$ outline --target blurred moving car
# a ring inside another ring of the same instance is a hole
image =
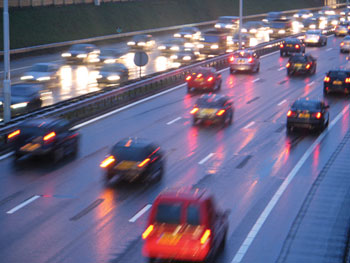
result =
[[[227,47],[226,52],[232,52],[238,49],[239,47],[239,34],[237,33],[232,36],[228,36],[227,39]],[[256,40],[254,37],[247,33],[241,33],[241,46],[242,48],[246,48],[252,46],[255,46],[252,44],[251,46],[251,43],[252,41],[255,45]]]
[[[101,67],[98,74],[96,78],[98,84],[119,84],[124,82],[128,80],[129,76],[129,72],[128,68],[124,65],[120,63],[116,63],[112,64],[107,64]]]
[[[260,66],[260,61],[259,57],[255,51],[251,50],[239,50],[235,52],[229,57],[230,74],[231,72],[231,74],[237,71],[242,71],[259,72]]]
[[[92,59],[96,58],[100,52],[99,48],[92,44],[74,44],[76,45],[72,45],[68,51],[69,52],[65,52],[61,55],[66,61],[66,62],[87,63]]]
[[[202,91],[206,92],[210,91],[211,92],[218,91],[221,89],[222,79],[221,75],[215,68],[211,67],[199,67],[195,69],[194,68],[193,72],[186,77],[187,87],[187,92],[190,93],[194,91]]]
[[[177,32],[173,35],[176,38],[183,38],[191,41],[195,41],[199,39],[201,35],[201,31],[196,27],[183,27]]]
[[[200,54],[209,55],[217,55],[225,53],[228,48],[227,35],[224,33],[220,31],[216,30],[209,30],[202,33],[199,44],[197,46],[198,50]]]
[[[345,8],[343,9],[339,12],[340,16],[345,17],[350,16],[350,8]]]
[[[147,228],[142,235],[144,242],[142,252],[149,263],[155,263],[158,259],[163,260],[171,260],[191,262],[213,262],[222,248],[224,248],[229,225],[228,224],[228,217],[229,211],[224,212],[219,208],[212,195],[207,191],[203,189],[170,189],[160,193],[153,203],[149,216]]]
[[[266,17],[263,19],[262,20],[263,22],[268,23],[269,23],[276,20],[283,20],[287,18],[282,12],[268,12]]]
[[[336,37],[337,36],[344,36],[349,34],[350,30],[350,22],[348,21],[344,21],[346,22],[341,22],[336,26],[334,32]]]
[[[171,54],[170,58],[173,62],[183,64],[187,64],[196,61],[197,57],[196,53],[193,49],[189,48],[186,48],[182,47],[181,49],[172,55]]]
[[[346,52],[350,52],[350,36],[345,36],[347,37],[344,37],[340,44],[340,52],[342,53]]]
[[[216,29],[226,31],[234,31],[238,29],[239,25],[239,17],[235,16],[220,16],[217,21],[217,22],[214,26]]]
[[[49,82],[53,83],[59,81],[59,66],[55,64],[51,63],[36,63],[26,72],[20,77],[21,80],[26,82],[45,83],[49,83]]]
[[[313,16],[313,13],[311,11],[307,10],[300,10],[292,16],[295,18],[300,18],[305,19]]]
[[[327,44],[327,39],[326,35],[322,34],[322,31],[320,30],[307,30],[305,34],[304,43],[308,46],[315,45],[322,46],[326,46]]]
[[[193,118],[193,126],[203,122],[208,122],[213,124],[218,123],[226,126],[231,124],[233,119],[233,102],[227,96],[215,94],[205,94],[198,98],[193,108],[190,113],[192,114]]]
[[[89,62],[91,63],[95,63],[99,65],[110,64],[116,63],[119,58],[123,55],[123,53],[116,49],[101,49],[100,52],[100,54],[95,58],[90,59]]]
[[[280,56],[282,57],[289,54],[296,53],[305,53],[305,44],[300,39],[296,38],[285,38],[280,45]]]
[[[101,162],[100,166],[104,171],[106,180],[109,180],[114,177],[116,177],[120,180],[131,182],[139,181],[142,182],[157,182],[161,180],[164,172],[164,156],[158,145],[145,139],[133,137],[135,138],[130,138],[124,139],[116,143],[112,148],[109,156],[108,156]]]
[[[336,13],[335,9],[331,8],[333,7],[328,6],[324,6],[320,11],[317,12],[322,15],[327,15],[327,16],[331,15],[335,15]]]
[[[8,135],[8,140],[14,145],[15,161],[22,157],[38,156],[45,157],[51,157],[55,163],[56,162],[69,155],[73,156],[77,154],[79,149],[79,135],[78,131],[73,129],[71,123],[64,119],[56,118],[46,118],[44,119],[41,118],[37,119],[33,119],[26,121],[19,125],[18,129]]]
[[[294,130],[294,128],[306,128],[310,130],[314,129],[318,131],[322,131],[328,126],[329,120],[329,115],[328,110],[329,106],[324,102],[319,100],[310,100],[306,98],[302,98],[295,101],[292,105],[290,109],[287,113],[287,132],[290,132]]]
[[[152,35],[148,34],[142,34],[138,35],[135,35],[127,44],[131,50],[141,50],[148,51],[155,47],[156,43]]]
[[[183,47],[184,47],[186,42],[185,39],[181,38],[169,38],[171,39],[167,39],[160,44],[158,45],[158,49],[161,53],[166,55],[174,53],[178,51]],[[190,42],[191,46],[195,46],[191,43]]]
[[[275,20],[271,21],[266,25],[269,27],[269,31],[268,31],[271,37],[276,38],[282,38],[294,33],[293,28],[293,24],[291,20],[287,19],[281,19],[279,20]]]
[[[269,27],[265,26],[267,25],[260,21],[246,21],[242,26],[242,31],[243,33],[247,33],[256,38],[257,40],[255,44],[250,44],[250,46],[254,46],[260,43],[270,41],[269,31]]]
[[[327,17],[328,22],[327,25],[330,26],[334,27],[338,25],[341,21],[341,16],[336,14],[335,15],[331,15]]]
[[[348,68],[338,68],[340,69],[336,69],[328,71],[324,79],[324,86],[323,91],[325,95],[326,95],[332,92],[343,93],[347,95],[350,94],[350,69]]]
[[[318,14],[314,14],[313,16],[302,21],[303,26],[305,30],[312,29],[324,29],[327,27],[328,23],[328,21],[326,17],[322,15]]]
[[[28,113],[41,107],[42,105],[41,93],[42,91],[42,86],[37,84],[31,83],[23,83],[11,85],[11,116],[15,116]],[[3,116],[3,105],[5,99],[1,98],[0,103],[0,112]]]
[[[287,75],[291,76],[297,74],[314,74],[316,73],[317,61],[311,54],[295,54],[290,57],[286,66],[287,70]]]

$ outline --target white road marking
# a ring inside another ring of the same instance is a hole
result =
[[[197,163],[200,165],[204,164],[204,163],[210,159],[214,154],[215,153],[210,153],[209,155],[204,158],[200,161]]]
[[[14,153],[15,152],[11,152],[6,154],[5,154],[1,156],[0,157],[0,161],[1,161],[13,155]]]
[[[253,122],[252,120],[250,123],[246,125],[243,129],[247,129],[255,124],[254,120]]]
[[[133,223],[137,221],[138,217],[139,218],[151,208],[153,206],[150,204],[148,204],[143,208],[128,221],[132,223]]]
[[[240,263],[251,245],[256,237],[262,226],[280,198],[297,173],[301,168],[305,162],[315,150],[317,146],[335,125],[341,118],[348,111],[350,106],[348,104],[337,116],[329,125],[328,129],[323,132],[314,142],[307,150],[288,175],[263,211],[246,237],[244,241],[235,255],[231,262],[232,263]]]
[[[177,118],[173,120],[168,122],[167,125],[170,125],[183,118],[181,117],[177,117]]]
[[[254,83],[260,80],[260,78],[256,78],[258,79],[254,79],[252,82]]]
[[[325,50],[327,51],[327,52],[332,50],[334,48],[329,48]]]
[[[286,68],[284,67],[282,67],[277,70],[279,71],[281,71]]]
[[[10,210],[5,213],[9,214],[13,214],[14,213],[25,206],[32,202],[41,197],[42,196],[36,195],[34,195],[34,196],[28,199],[22,203]]]
[[[309,86],[314,84],[314,81],[311,82],[306,85],[310,85]]]
[[[286,103],[287,100],[286,99],[282,100],[279,104],[278,102],[278,106],[280,106],[285,103]]]

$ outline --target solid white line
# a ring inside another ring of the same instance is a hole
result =
[[[28,199],[22,203],[10,210],[5,213],[10,214],[12,214],[16,212],[18,210],[22,208],[32,202],[41,197],[42,196],[36,195],[34,195],[34,196]]]
[[[139,218],[151,208],[153,206],[150,204],[148,204],[136,214],[128,221],[132,223],[136,222],[138,218]]]
[[[308,149],[297,163],[290,173],[288,175],[263,211],[250,231],[234,257],[230,263],[240,263],[249,248],[256,237],[262,226],[280,198],[299,170],[301,169],[305,162],[310,156],[318,145],[329,132],[341,118],[349,109],[349,105],[347,105],[337,116],[329,125],[328,129],[320,135]]]
[[[210,153],[209,155],[204,158],[199,162],[197,163],[200,165],[204,164],[204,163],[210,159],[214,154],[215,153]]]
[[[286,102],[288,100],[285,99],[279,103],[278,102],[278,106],[280,106]]]
[[[327,52],[332,50],[334,48],[329,48],[326,50]]]
[[[254,83],[260,80],[260,78],[256,78],[258,79],[254,79],[252,82]]]
[[[306,85],[310,85],[309,86],[314,84],[314,81],[311,82]]]
[[[256,123],[253,121],[250,122],[250,123],[246,125],[243,129],[247,129]]]
[[[183,118],[181,117],[177,117],[177,118],[173,120],[168,122],[167,125],[170,125]]]
[[[1,161],[13,155],[14,153],[15,152],[11,152],[6,154],[5,154],[1,156],[0,157],[0,161]]]
[[[277,70],[279,71],[281,71],[286,68],[284,67],[282,67]]]

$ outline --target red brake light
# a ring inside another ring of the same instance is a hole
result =
[[[147,226],[149,227],[143,232],[142,237],[144,239],[146,239],[152,231],[153,231],[154,227],[153,225],[149,225],[151,226]]]
[[[196,114],[194,113],[198,112],[199,109],[196,107],[194,108],[189,112],[192,114]]]
[[[207,81],[210,82],[212,82],[214,79],[215,78],[211,76],[209,77],[208,77]]]
[[[221,110],[217,112],[216,115],[218,116],[222,116],[225,112],[225,110]]]
[[[233,62],[234,60],[234,56],[230,56],[229,58],[229,62]]]
[[[200,243],[203,244],[208,240],[211,234],[211,230],[209,229],[205,230],[205,231],[201,238]]]
[[[309,64],[307,64],[306,67],[306,69],[310,69],[311,65]]]
[[[341,41],[340,46],[343,46],[344,44],[344,42],[342,42]]]
[[[320,119],[322,115],[321,112],[317,112],[315,116],[317,119]]]
[[[292,117],[296,115],[296,113],[291,110],[290,109],[287,113],[287,117]]]
[[[300,47],[299,43],[298,45],[297,43],[295,46],[296,49],[299,49]]]
[[[287,63],[286,66],[286,68],[289,68],[290,67],[290,63]]]
[[[201,78],[203,76],[200,72],[197,76],[197,78]]]
[[[8,135],[7,138],[10,139],[14,137],[19,135],[20,134],[20,130],[17,130],[13,132]]]
[[[139,164],[138,163],[138,167],[142,168],[143,167],[149,162],[150,162],[150,158],[147,158],[144,160]]]
[[[248,62],[251,63],[253,62],[253,58],[251,57],[249,57]]]
[[[52,132],[43,137],[43,140],[46,141],[47,141],[55,137],[56,135],[56,133],[54,132]]]
[[[188,81],[192,79],[192,76],[187,76],[186,79],[186,81]]]
[[[330,77],[326,76],[324,79],[324,82],[330,82]]]
[[[345,83],[350,83],[350,78],[348,76],[345,80]]]
[[[105,168],[107,167],[114,162],[115,162],[115,160],[114,156],[110,155],[112,156],[107,157],[106,159],[101,162],[100,166],[101,168]]]
[[[280,44],[280,48],[283,48],[284,46],[284,44]]]

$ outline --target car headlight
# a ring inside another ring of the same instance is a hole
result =
[[[104,63],[107,64],[111,64],[116,62],[116,60],[114,59],[108,59],[104,60]]]
[[[138,42],[137,45],[140,46],[145,46],[147,44],[144,42]]]
[[[100,79],[104,77],[100,74],[99,73],[96,77],[96,79]]]
[[[23,76],[19,79],[24,80],[30,80],[34,78],[34,76],[30,75],[25,75],[27,76]]]
[[[71,57],[71,53],[62,53],[62,55],[60,56],[65,57]]]
[[[300,16],[297,14],[295,14],[292,16],[298,18]]]
[[[197,47],[200,48],[204,48],[204,44],[198,44]]]
[[[279,30],[278,33],[281,34],[285,34],[286,32],[286,31],[282,29],[283,30]]]
[[[215,26],[213,27],[217,28],[221,28],[221,25],[219,24],[215,24]]]
[[[110,81],[115,81],[120,80],[120,76],[116,75],[113,75],[106,78]]]
[[[177,59],[179,57],[177,55],[173,55],[169,57],[172,59]]]
[[[338,23],[338,21],[336,20],[334,20],[330,23],[333,25],[337,25]]]
[[[44,76],[46,77],[40,77],[36,80],[41,81],[49,81],[51,78],[48,76]]]
[[[158,49],[161,50],[165,50],[166,48],[164,45],[163,46],[159,46]]]
[[[246,33],[247,31],[247,29],[246,28],[242,28],[241,31],[242,33]]]
[[[177,46],[172,46],[170,49],[173,51],[178,51],[179,49],[179,47]]]
[[[183,60],[187,61],[191,60],[191,56],[185,56],[184,55]]]
[[[214,45],[211,45],[211,49],[218,49],[220,47],[216,44],[212,44]]]
[[[232,26],[234,25],[227,24],[229,25],[225,25],[225,28],[229,29],[234,27]]]
[[[126,45],[130,46],[135,45],[135,42],[134,41],[130,41],[126,43],[128,44]]]
[[[10,106],[12,109],[24,108],[25,107],[28,105],[28,102],[24,102],[20,103],[17,103]]]
[[[172,36],[179,38],[181,37],[181,34],[177,33],[176,33]]]
[[[86,58],[87,56],[87,54],[79,54],[78,53],[77,58]]]
[[[186,43],[185,42],[184,47],[189,48],[193,48],[194,46],[194,44],[192,43]]]
[[[253,34],[257,33],[257,29],[251,29],[249,32]]]
[[[310,26],[309,24],[309,28],[314,29],[316,29],[316,25],[315,24],[311,24]]]
[[[271,30],[270,28],[268,31],[269,34],[272,34],[273,32],[272,28]]]
[[[192,35],[190,34],[185,34],[184,37],[187,38],[192,38]]]

